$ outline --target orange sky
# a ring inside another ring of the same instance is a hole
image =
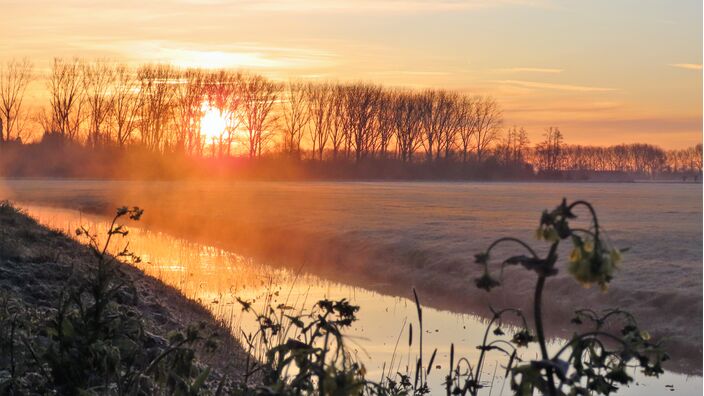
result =
[[[702,142],[702,0],[434,0],[153,0],[149,1],[61,0],[4,0],[0,30],[0,59],[30,57],[40,74],[45,72],[54,56],[114,59],[135,64],[146,62],[168,62],[183,66],[246,68],[280,79],[298,78],[377,81],[391,86],[442,87],[495,96],[503,103],[506,125],[525,125],[534,141],[539,140],[545,126],[558,125],[569,143],[608,144],[640,141],[675,149]],[[39,102],[40,81],[33,85],[34,102]]]

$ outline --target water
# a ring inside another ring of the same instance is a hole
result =
[[[372,379],[380,378],[384,369],[388,374],[388,363],[394,359],[396,368],[392,372],[405,370],[406,363],[415,361],[418,351],[407,347],[407,325],[412,322],[417,330],[416,308],[411,299],[386,295],[360,287],[343,284],[278,266],[271,266],[227,250],[174,237],[168,234],[146,228],[131,227],[129,237],[130,248],[144,260],[138,266],[145,272],[181,290],[184,295],[198,300],[218,317],[231,324],[234,334],[252,331],[256,326],[251,316],[242,313],[235,297],[261,300],[265,294],[278,293],[278,301],[299,307],[305,307],[322,298],[340,299],[345,298],[362,307],[358,321],[347,333],[360,360],[364,362]],[[452,312],[424,306],[424,346],[427,360],[431,351],[438,348],[436,363],[440,368],[430,378],[434,393],[443,393],[442,383],[447,364],[450,344],[454,342],[456,356],[464,356],[474,363],[479,355],[475,347],[480,343],[486,324],[480,316]],[[621,395],[659,395],[668,390],[670,394],[699,395],[702,391],[702,378],[697,376],[688,376],[669,372],[657,379],[644,377],[634,373],[637,384],[621,390]],[[51,208],[33,205],[23,205],[29,214],[48,226],[70,232],[80,225],[104,233],[108,226],[105,218],[72,210]],[[487,385],[493,385],[492,395],[510,394],[508,381],[503,378],[501,365],[507,361],[496,355],[489,355],[483,378],[487,380]],[[521,352],[525,358],[535,357],[539,352],[533,347]],[[554,339],[549,347],[554,350],[562,340]]]
[[[542,209],[555,207],[563,197],[589,200],[596,208],[601,221],[615,247],[630,248],[607,294],[584,289],[563,271],[548,281],[545,299],[549,335],[568,337],[572,329],[559,324],[567,322],[575,309],[621,307],[635,314],[643,328],[658,336],[667,336],[674,358],[670,366],[681,372],[702,374],[702,188],[700,184],[646,183],[449,183],[321,182],[311,183],[255,182],[154,182],[120,181],[0,180],[0,199],[7,197],[22,202],[83,209],[108,214],[120,205],[139,205],[145,209],[144,224],[154,230],[254,257],[269,264],[316,275],[333,281],[406,298],[413,287],[420,291],[426,304],[434,308],[486,315],[488,307],[527,306],[536,280],[522,271],[508,271],[503,286],[488,294],[473,287],[472,280],[479,270],[472,257],[500,236],[516,236],[535,244],[533,236]]]

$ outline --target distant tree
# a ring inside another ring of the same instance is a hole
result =
[[[208,74],[205,78],[203,95],[208,99],[206,105],[210,106],[218,111],[220,118],[226,121],[225,127],[220,133],[217,142],[211,142],[214,149],[217,148],[218,155],[231,155],[232,145],[235,141],[237,131],[242,122],[241,111],[243,97],[242,92],[242,86],[243,78],[241,73],[224,70],[220,70]],[[198,130],[198,136],[203,139]],[[206,142],[200,142],[202,146]]]
[[[344,86],[334,84],[328,105],[329,109],[330,125],[330,142],[332,146],[333,159],[337,161],[339,153],[343,148],[349,134],[349,128],[346,101],[346,91]]]
[[[140,97],[138,90],[139,89],[134,71],[123,64],[116,67],[114,84],[112,88],[112,105],[110,109],[110,114],[116,142],[120,147],[124,147],[131,140],[135,130],[137,129],[139,121]]]
[[[83,79],[82,74],[82,62],[77,58],[67,61],[61,58],[55,58],[52,67],[47,84],[50,101],[50,114],[47,120],[50,124],[49,130],[57,132],[63,137],[72,140],[78,140],[80,128],[85,119],[85,110],[86,104],[84,92],[82,88]]]
[[[81,64],[82,70],[82,88],[85,99],[88,121],[88,127],[87,144],[94,146],[100,145],[109,142],[109,136],[107,128],[114,98],[113,91],[116,81],[116,75],[115,70],[106,60],[99,60],[89,63],[85,62]]]
[[[436,160],[442,156],[446,159],[449,159],[456,147],[457,137],[460,131],[460,127],[462,123],[460,107],[462,97],[458,93],[445,91],[444,95],[438,107],[439,130],[437,150],[436,151]]]
[[[698,173],[702,173],[703,151],[703,147],[701,143],[694,146],[691,150],[691,162],[694,168]]]
[[[529,142],[526,131],[523,127],[519,128],[515,126],[507,129],[504,137],[496,147],[496,155],[499,162],[505,166],[520,167],[525,161],[526,152]]]
[[[544,139],[537,147],[537,151],[539,162],[539,166],[541,170],[552,172],[556,171],[560,169],[561,160],[563,155],[562,148],[564,138],[558,127],[550,127],[545,130]]]
[[[29,60],[25,59],[19,61],[13,59],[0,66],[0,142],[20,139],[23,128],[23,102],[27,86],[32,78],[32,71],[33,67]]]
[[[241,114],[243,127],[246,129],[247,135],[248,154],[249,158],[256,158],[261,156],[264,147],[271,138],[271,128],[276,119],[272,113],[272,109],[278,98],[281,87],[278,83],[269,80],[263,76],[255,75],[248,75],[243,78],[241,83],[242,105],[242,110]]]
[[[476,133],[475,109],[478,98],[474,98],[469,96],[463,96],[458,99],[457,109],[458,115],[458,122],[459,148],[462,155],[462,162],[467,163],[473,145],[472,141]]]
[[[475,141],[475,152],[477,157],[477,161],[481,163],[486,152],[497,139],[500,128],[503,121],[502,112],[497,102],[492,97],[485,97],[476,99],[473,106],[474,110],[470,115],[471,120],[470,122],[474,129],[473,134]]]
[[[513,163],[519,165],[525,162],[526,152],[528,149],[530,142],[525,129],[522,127],[516,131],[514,130]]]
[[[618,145],[611,147],[611,152],[609,164],[612,171],[630,171],[629,164],[630,161],[629,156],[629,152],[626,145]]]
[[[384,91],[380,99],[379,108],[376,114],[376,118],[375,123],[378,137],[377,148],[380,158],[384,159],[388,158],[388,152],[391,141],[394,135],[394,105],[395,97],[393,93],[388,91]]]
[[[288,82],[284,96],[281,101],[281,110],[283,149],[285,153],[291,157],[300,158],[301,148],[301,143],[305,129],[311,119],[311,114],[308,110],[308,105],[306,91],[306,86],[300,82]]]
[[[179,73],[175,89],[174,98],[174,104],[172,114],[174,121],[174,127],[175,135],[173,139],[173,148],[176,152],[183,153],[192,153],[200,151],[202,144],[202,138],[200,130],[200,123],[204,113],[204,108],[206,100],[206,76],[202,70],[196,69],[187,69]],[[222,135],[226,132],[222,130],[218,146],[221,156],[224,144]]]
[[[666,162],[666,155],[665,151],[658,147],[647,144],[631,144],[632,156],[634,161],[635,171],[638,173],[645,173],[653,176],[664,169]]]
[[[382,89],[380,86],[362,83],[351,85],[347,92],[347,101],[349,119],[351,131],[351,138],[355,156],[355,161],[358,162],[368,154],[372,145],[374,129],[374,121],[382,93]]]
[[[414,153],[421,144],[421,108],[418,98],[418,94],[405,91],[400,91],[395,94],[394,115],[394,131],[401,162],[412,162]]]
[[[426,156],[426,160],[429,162],[440,159],[442,155],[448,156],[454,143],[454,138],[457,132],[458,128],[457,116],[458,112],[456,95],[443,90],[426,90],[419,98],[423,136],[422,144],[425,150]]]
[[[169,65],[147,65],[140,68],[137,74],[139,84],[140,102],[140,123],[139,128],[141,136],[141,143],[145,148],[155,151],[165,150],[168,145],[168,133],[173,112],[177,86],[178,71]]]
[[[666,152],[667,169],[671,172],[679,173],[686,172],[701,173],[702,169],[702,147],[701,143],[685,149],[680,149],[670,150]]]
[[[422,135],[421,144],[425,152],[426,160],[428,162],[432,162],[434,150],[438,139],[438,132],[436,126],[435,118],[438,113],[435,108],[437,101],[438,91],[434,90],[427,90],[417,97],[418,109],[420,115],[422,130]]]
[[[330,135],[330,129],[332,117],[331,112],[330,103],[333,93],[333,89],[332,85],[325,83],[320,84],[310,83],[305,86],[305,100],[307,104],[307,112],[310,120],[310,124],[309,132],[313,158],[317,156],[319,160],[323,160],[323,154]]]

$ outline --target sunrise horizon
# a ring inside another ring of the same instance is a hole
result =
[[[704,200],[703,87],[704,3],[695,0],[0,0],[0,379],[0,395],[317,396],[699,396],[703,394]]]
[[[246,70],[283,82],[298,79],[309,81],[367,82],[419,90],[437,88],[475,95],[491,95],[502,105],[505,126],[523,126],[533,142],[541,139],[547,127],[559,126],[569,143],[585,145],[612,145],[624,143],[650,143],[669,149],[683,149],[702,142],[702,27],[694,21],[702,15],[701,2],[592,2],[589,6],[552,0],[500,1],[475,0],[451,1],[308,2],[270,1],[258,3],[242,1],[156,1],[140,8],[129,2],[118,5],[108,2],[96,4],[75,0],[61,5],[40,1],[29,6],[17,1],[8,3],[0,62],[25,58],[34,64],[37,77],[29,86],[26,104],[36,110],[44,100],[45,83],[53,58],[101,59],[133,66],[162,63],[184,68]],[[637,7],[637,17],[626,16]]]

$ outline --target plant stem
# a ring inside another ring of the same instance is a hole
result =
[[[536,286],[534,300],[534,318],[537,335],[541,351],[542,359],[547,361],[549,360],[544,333],[542,319],[542,294],[546,278],[544,275],[540,275]],[[549,388],[547,394],[551,396],[555,395],[555,387],[551,369],[546,369]]]

